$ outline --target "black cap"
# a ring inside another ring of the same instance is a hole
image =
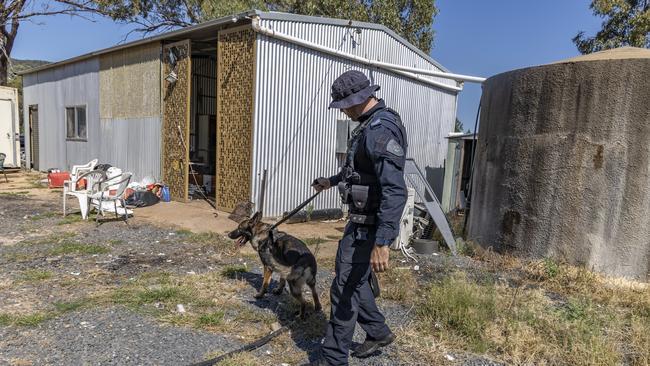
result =
[[[362,72],[355,70],[350,70],[339,76],[332,84],[331,91],[332,102],[330,103],[329,108],[334,108],[339,109],[348,108],[363,103],[374,94],[374,92],[380,89],[380,86],[376,85],[370,85],[370,82],[366,76]]]

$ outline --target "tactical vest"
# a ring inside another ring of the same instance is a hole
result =
[[[374,167],[369,168],[370,171],[364,171],[355,166],[355,159],[366,152],[358,148],[364,139],[366,129],[372,124],[379,121],[378,113],[385,112],[393,113],[394,119],[386,119],[382,120],[393,124],[399,129],[404,146],[407,146],[406,132],[402,124],[400,116],[393,110],[389,108],[383,108],[377,110],[353,131],[348,142],[348,149],[345,164],[341,172],[341,181],[338,186],[339,192],[343,203],[349,205],[350,221],[361,224],[373,224],[376,219],[376,214],[379,208],[381,197],[381,191],[378,178],[374,172]]]

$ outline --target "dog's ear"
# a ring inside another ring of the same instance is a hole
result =
[[[262,217],[262,213],[258,211],[251,217],[250,222],[253,225],[257,224],[261,219]]]

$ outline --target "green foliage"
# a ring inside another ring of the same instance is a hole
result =
[[[595,15],[604,19],[601,30],[593,37],[587,37],[583,31],[579,32],[572,40],[582,54],[586,54],[603,50],[626,46],[650,48],[650,0],[592,0],[590,7]]]
[[[427,53],[432,47],[434,32],[432,28],[433,19],[439,13],[434,1],[422,0],[378,1],[344,0],[277,0],[273,1],[247,0],[222,1],[216,0],[96,0],[103,12],[110,15],[114,20],[136,23],[143,26],[137,30],[145,33],[161,31],[203,22],[208,20],[253,9],[278,11],[315,16],[321,16],[377,23],[387,26]],[[363,35],[355,35],[355,40],[363,43]]]

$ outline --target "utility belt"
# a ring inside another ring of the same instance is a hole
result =
[[[340,182],[338,185],[339,193],[344,204],[348,204],[350,209],[349,214],[350,221],[357,224],[371,225],[376,223],[376,214],[380,197],[371,197],[370,185],[364,185],[352,184],[348,182]]]

